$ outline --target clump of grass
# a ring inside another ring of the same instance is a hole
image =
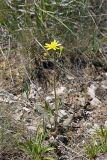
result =
[[[99,152],[100,146],[96,144],[95,140],[94,142],[89,143],[91,144],[87,144],[86,143],[85,148],[86,153],[90,159],[92,159],[96,157]]]
[[[102,153],[106,153],[107,151],[107,127],[101,126],[99,130],[96,131],[96,138],[98,139],[100,146],[100,150]]]
[[[20,149],[24,151],[24,152],[30,156],[31,160],[54,160],[54,158],[46,156],[46,153],[48,153],[53,150],[54,150],[54,148],[48,145],[48,146],[43,145],[43,143],[46,137],[45,133],[41,132],[42,133],[36,132],[36,134],[35,138],[31,138],[27,140],[24,142],[19,143],[19,145]]]
[[[85,149],[86,153],[90,159],[92,159],[96,157],[99,153],[106,153],[107,151],[107,127],[103,126],[101,126],[100,129],[96,130],[93,136],[95,138],[91,138],[91,142],[89,144],[85,144]]]

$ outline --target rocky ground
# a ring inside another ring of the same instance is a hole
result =
[[[50,143],[54,145],[56,149],[55,153],[53,153],[55,157],[60,160],[88,160],[88,158],[84,151],[84,143],[88,141],[93,132],[102,125],[107,126],[107,72],[101,71],[103,72],[94,71],[94,74],[89,74],[91,68],[87,68],[72,72],[76,74],[66,73],[64,79],[57,83],[57,94],[59,101],[58,121],[59,123],[58,131],[54,133],[51,130],[51,128],[54,124],[54,118],[52,115],[50,119],[51,125],[46,117],[46,129],[51,132],[48,139],[48,143]],[[54,110],[54,98],[53,89],[51,85],[47,90],[32,82],[29,85],[29,93],[23,92],[21,87],[22,85],[21,77],[19,73],[22,69],[21,68],[21,64],[19,69],[12,67],[12,69],[14,68],[15,79],[13,83],[9,74],[9,68],[3,60],[2,61],[0,69],[2,77],[0,83],[0,106],[1,113],[0,111],[1,125],[3,117],[7,118],[12,114],[12,122],[7,119],[5,123],[7,128],[7,131],[13,134],[17,133],[17,130],[29,133],[30,134],[35,132],[38,125],[43,124],[44,108],[44,101],[48,102],[51,110]],[[20,151],[15,149],[13,152],[5,150],[3,146],[3,148],[0,157],[1,160],[6,160],[10,159],[25,160],[30,159],[25,155]],[[96,160],[107,160],[107,155],[97,155]],[[15,124],[12,130],[9,123]],[[4,140],[2,144],[5,144]],[[6,141],[9,142],[8,138]]]

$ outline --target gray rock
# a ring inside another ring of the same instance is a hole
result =
[[[66,87],[62,86],[56,89],[57,96],[58,95],[62,95],[66,93]],[[54,94],[54,91],[52,91],[52,94]]]
[[[67,112],[64,110],[59,110],[59,116],[62,117],[67,115]]]
[[[69,127],[71,123],[73,118],[73,114],[70,114],[68,118],[63,121],[63,127],[65,128]]]
[[[49,103],[53,102],[54,98],[54,96],[47,96],[46,99],[47,102]]]
[[[102,103],[98,98],[94,97],[91,101],[90,103],[92,106],[101,107],[102,105]]]
[[[37,127],[33,126],[27,126],[28,130],[35,131],[37,130]]]
[[[91,84],[91,86],[87,88],[87,92],[90,97],[93,98],[95,97],[95,92],[96,88],[97,88],[95,84]]]
[[[101,82],[102,87],[105,89],[107,89],[107,80],[105,80]]]
[[[74,80],[74,77],[67,74],[66,77],[68,80]]]
[[[106,119],[104,126],[107,127],[107,121]]]
[[[58,135],[56,138],[57,141],[60,142],[64,143],[66,146],[68,143],[68,138],[67,137],[62,135]]]

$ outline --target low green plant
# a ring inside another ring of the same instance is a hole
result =
[[[107,151],[107,127],[103,126],[100,127],[100,128],[96,130],[93,136],[94,138],[94,142],[92,137],[91,140],[92,142],[89,144],[85,144],[85,149],[86,153],[90,159],[95,158],[96,157],[98,153],[106,153]]]
[[[54,84],[53,82],[54,89],[55,103],[55,111],[54,116],[55,126],[55,130],[57,126],[58,112],[57,98],[56,87],[57,83],[56,85],[56,76],[57,70],[56,72],[57,62],[58,58],[62,56],[63,45],[62,47],[61,43],[60,45],[58,41],[55,40],[53,41],[49,44],[50,43],[45,43],[45,46],[44,46],[46,49],[45,58],[47,55],[48,58],[52,58],[54,62],[54,75],[53,73],[54,79]]]
[[[87,154],[90,159],[91,159],[95,158],[99,151],[100,147],[97,143],[96,145],[96,142],[91,142],[90,144],[86,144],[85,147],[86,154]]]
[[[46,137],[46,135],[42,132],[43,133],[38,133],[35,138],[31,138],[27,140],[24,142],[19,143],[20,149],[24,151],[24,152],[30,156],[31,160],[54,160],[54,158],[43,155],[50,151],[54,150],[54,148],[49,146],[49,145],[47,146],[43,145],[43,143]]]
[[[100,151],[104,153],[107,152],[107,127],[101,126],[100,129],[96,130],[96,138],[98,139],[100,147]]]

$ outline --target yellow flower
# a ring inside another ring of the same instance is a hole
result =
[[[60,44],[59,43],[59,42],[55,40],[50,43],[51,44],[45,43],[45,48],[48,50],[52,50],[50,49],[54,50],[61,49],[58,47],[62,45]]]

